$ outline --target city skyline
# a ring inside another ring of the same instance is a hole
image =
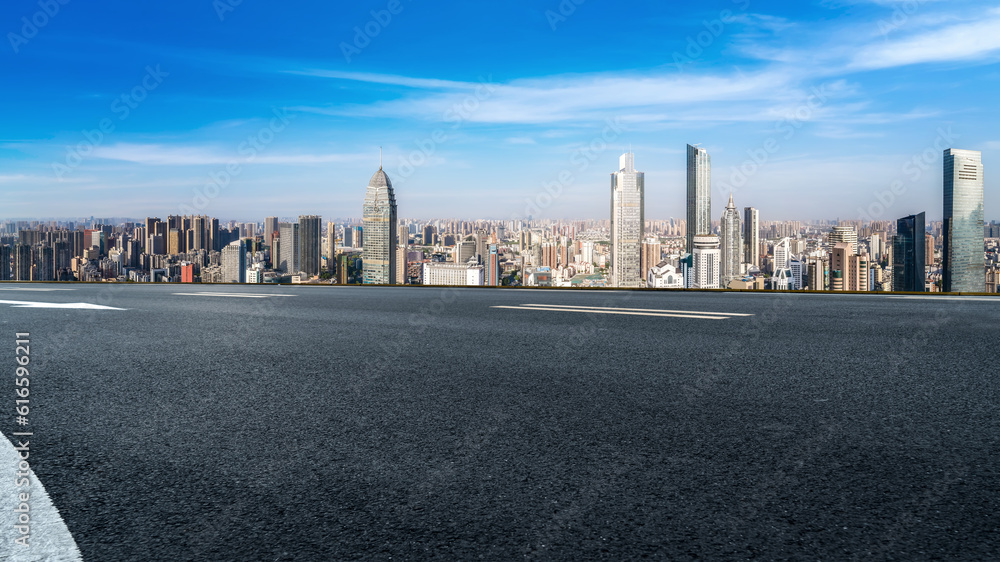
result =
[[[559,6],[514,2],[499,6],[452,4],[442,10],[403,2],[390,14],[384,1],[334,7],[316,3],[286,13],[246,3],[221,10],[209,3],[181,2],[162,7],[115,3],[115,15],[66,5],[34,34],[19,23],[39,9],[28,1],[3,7],[11,23],[6,50],[10,78],[35,84],[31,95],[14,88],[1,94],[14,111],[0,128],[0,187],[6,195],[2,218],[60,218],[80,215],[137,217],[181,213],[185,205],[215,216],[246,218],[273,215],[353,216],[358,199],[353,187],[370,174],[370,158],[381,144],[401,201],[400,215],[414,217],[573,218],[602,216],[606,207],[603,174],[627,146],[644,157],[648,217],[684,217],[683,144],[702,143],[715,160],[712,217],[718,217],[731,187],[741,205],[757,207],[774,219],[856,219],[885,207],[879,196],[899,181],[903,194],[874,218],[885,221],[927,209],[929,220],[940,220],[936,174],[944,147],[958,145],[982,152],[985,166],[995,165],[1000,145],[990,94],[1000,80],[992,69],[1000,52],[1000,12],[975,2],[926,2],[904,12],[899,2],[865,1],[753,4],[742,0],[699,6],[641,6],[646,16],[613,50],[596,40],[613,7],[586,3],[563,15]],[[498,31],[515,24],[521,35],[516,45]],[[155,33],[129,22],[156,19]],[[471,28],[482,43],[458,42]],[[996,193],[996,183],[987,178],[985,199]],[[471,187],[464,179],[473,172],[483,179]],[[296,34],[261,32],[294,26]]]

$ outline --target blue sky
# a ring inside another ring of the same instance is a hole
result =
[[[859,0],[674,2],[579,0],[468,2],[406,0],[278,3],[259,0],[178,0],[174,2],[15,0],[0,7],[6,40],[0,45],[4,118],[0,123],[0,217],[158,216],[193,211],[232,220],[319,213],[327,218],[360,216],[365,186],[377,167],[381,145],[385,169],[395,185],[400,217],[510,218],[514,217],[607,218],[610,179],[621,152],[631,146],[638,169],[646,174],[646,217],[683,217],[686,143],[701,143],[713,158],[713,217],[719,217],[731,190],[738,206],[758,206],[762,219],[893,219],[924,210],[932,221],[941,217],[941,149],[951,146],[982,151],[986,166],[986,219],[1000,218],[994,162],[1000,166],[1000,119],[995,108],[1000,81],[1000,3],[956,0]]]

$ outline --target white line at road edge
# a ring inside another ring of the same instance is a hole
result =
[[[665,317],[697,319],[720,320],[730,319],[730,316],[713,316],[689,314],[646,313],[611,310],[580,308],[546,308],[535,306],[492,306],[491,308],[520,310],[541,311],[566,312],[577,312],[597,314],[632,315],[642,316]]]
[[[893,299],[934,300],[972,301],[987,301],[1000,303],[1000,297],[995,298],[993,297],[976,297],[954,296],[894,296],[889,298]]]
[[[97,310],[128,310],[123,308],[118,308],[88,303],[49,303],[41,302],[19,301],[0,300],[0,304],[8,304],[15,308],[33,308],[56,309],[74,309]]]
[[[33,291],[40,292],[63,291],[73,291],[77,289],[63,288],[42,288],[28,287],[24,288],[10,287],[0,287],[0,291]]]
[[[20,457],[14,445],[4,436],[0,441],[0,502],[0,560],[15,562],[61,561],[70,562],[83,561],[77,545],[61,516],[33,471],[29,469],[30,488],[16,487],[15,478]],[[29,493],[30,539],[28,548],[14,542],[20,534],[15,528],[18,514],[13,510],[19,506],[18,493]]]
[[[697,314],[728,316],[737,316],[742,317],[753,316],[753,314],[716,312],[683,310],[663,310],[659,309],[627,308],[603,307],[568,305],[543,304],[523,304],[520,306],[533,307],[547,307],[571,309],[588,309],[609,310],[632,311],[655,313]]]
[[[203,292],[199,293],[173,293],[173,295],[188,296],[203,296],[226,297],[253,298],[287,297],[293,297],[298,295],[280,294],[264,294],[242,293],[224,293]]]

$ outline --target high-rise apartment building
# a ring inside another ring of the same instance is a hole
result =
[[[759,210],[752,207],[744,207],[743,231],[744,251],[743,262],[760,268],[760,237]]]
[[[485,268],[484,275],[484,284],[488,286],[500,286],[500,266],[499,257],[500,257],[498,244],[487,244],[487,254],[484,261]]]
[[[830,264],[830,290],[837,291],[870,291],[869,278],[870,261],[867,254],[854,254],[851,242],[837,242],[831,251]]]
[[[269,247],[272,245],[275,234],[278,232],[279,225],[279,221],[278,217],[266,217],[264,220],[264,244]]]
[[[326,269],[332,272],[336,270],[337,238],[337,233],[336,224],[333,222],[328,222],[327,227],[326,245],[324,251],[327,261]]]
[[[13,276],[15,281],[30,281],[32,272],[32,250],[31,246],[24,244],[18,244],[13,246],[12,252],[13,256]]]
[[[661,260],[662,246],[658,238],[654,236],[647,236],[642,244],[641,262],[640,267],[643,281],[647,278],[649,270],[658,265]]]
[[[948,149],[944,153],[944,211],[942,265],[942,287],[944,292],[981,292],[985,290],[984,221],[983,195],[984,175],[980,151]]]
[[[393,188],[390,180],[380,165],[379,169],[372,177],[367,188],[363,209],[363,283],[368,284],[397,284],[396,262],[397,258],[398,234],[397,209]]]
[[[630,151],[620,157],[619,170],[611,175],[611,285],[618,287],[643,287],[645,283],[641,271],[641,245],[644,227],[644,173],[636,171],[634,165],[634,155]]]
[[[12,274],[11,263],[12,257],[11,246],[0,244],[0,281],[7,281],[12,280]]]
[[[409,229],[405,224],[398,227],[398,232],[397,243],[398,241],[396,268],[397,272],[395,281],[399,284],[408,284],[408,273],[409,261],[408,257]]]
[[[893,240],[893,278],[892,287],[893,291],[924,292],[926,275],[925,270],[926,235],[925,228],[925,213],[921,213],[902,218],[897,221],[897,233]]]
[[[784,238],[775,244],[773,252],[774,260],[773,268],[775,272],[782,270],[788,269],[791,258],[790,242],[790,238]]]
[[[300,246],[299,253],[300,264],[299,271],[310,277],[319,276],[321,267],[321,217],[314,215],[299,216],[299,242]]]
[[[706,149],[687,144],[687,252],[693,253],[695,236],[712,234],[711,213],[711,159]]]
[[[720,288],[721,270],[721,253],[719,236],[710,234],[693,237],[694,249],[692,256],[693,279],[691,284],[691,288],[714,289]]]
[[[727,287],[730,281],[741,278],[741,267],[744,251],[739,213],[735,205],[732,193],[726,208],[721,218],[721,286]]]
[[[223,248],[221,257],[222,275],[222,281],[225,283],[245,283],[247,266],[246,259],[246,243],[242,240],[236,240]]]
[[[359,225],[351,227],[351,235],[352,243],[351,247],[356,248],[363,248],[364,244],[364,227]]]

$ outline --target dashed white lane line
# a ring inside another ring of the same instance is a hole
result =
[[[0,300],[0,304],[6,304],[16,308],[31,308],[54,309],[70,309],[93,310],[126,310],[128,309],[105,306],[88,303],[50,303],[42,302],[20,301]]]
[[[225,293],[203,292],[197,292],[193,293],[173,293],[173,295],[186,296],[198,296],[221,297],[246,298],[260,298],[283,297],[293,297],[298,295],[280,294],[264,294],[242,293]]]
[[[0,437],[0,560],[15,562],[58,561],[72,562],[81,561],[82,557],[77,545],[61,516],[49,497],[44,487],[30,468],[32,447],[30,443],[24,443],[32,437],[15,437],[16,441],[29,447],[28,459],[22,459],[14,444],[5,437]],[[22,534],[20,529],[22,514],[28,519],[29,533],[28,547],[15,542]],[[20,470],[19,463],[23,460],[30,466],[27,471]],[[22,500],[21,494],[28,494],[26,502]],[[26,472],[26,476],[17,474]]]
[[[591,309],[646,312],[655,313],[695,314],[722,316],[731,316],[742,317],[753,316],[753,314],[739,313],[712,312],[708,311],[675,310],[653,309],[631,308],[602,307],[570,305],[540,304],[524,304],[519,306],[536,307],[546,307],[572,309]]]
[[[641,316],[664,317],[715,320],[724,320],[732,318],[728,316],[698,315],[700,314],[682,314],[651,312],[641,312],[587,308],[555,308],[535,306],[493,306],[490,308],[505,309],[539,311],[566,312],[573,312],[599,314],[630,315]]]

